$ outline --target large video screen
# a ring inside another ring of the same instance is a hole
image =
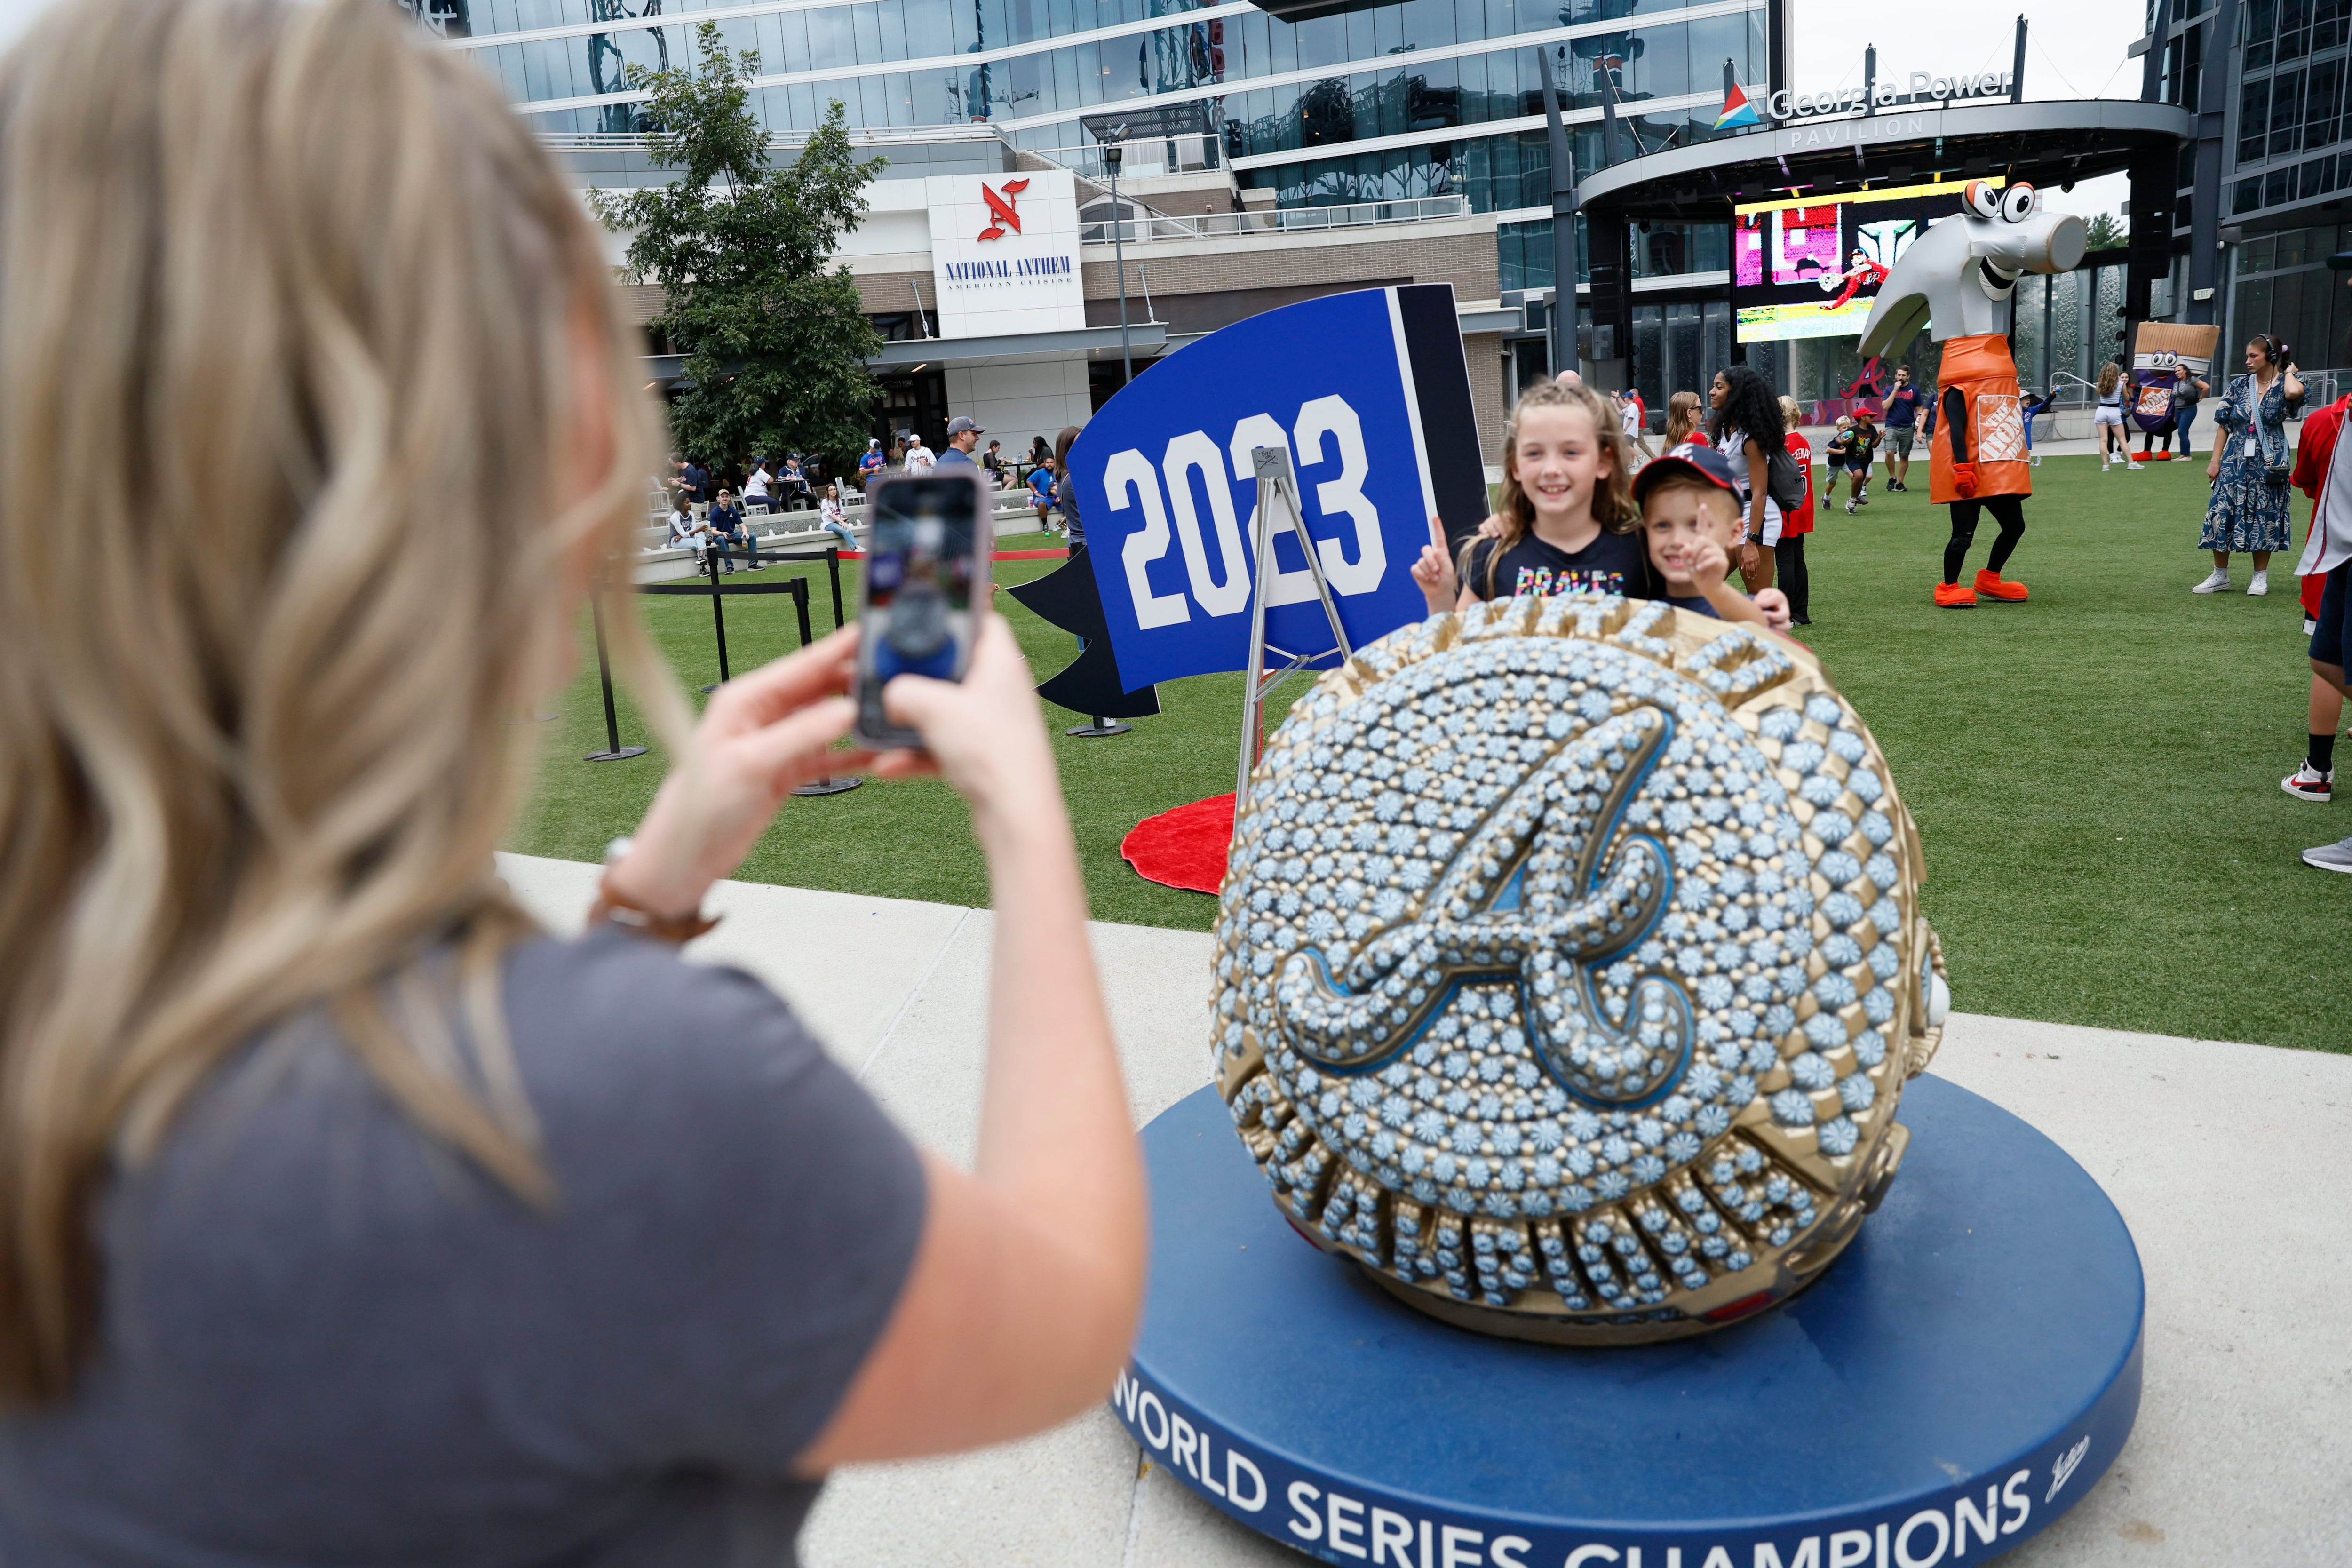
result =
[[[1888,268],[1916,237],[1935,223],[1958,213],[1964,181],[1886,188],[1836,196],[1801,197],[1736,206],[1733,235],[1734,299],[1738,340],[1744,342],[1860,334]]]

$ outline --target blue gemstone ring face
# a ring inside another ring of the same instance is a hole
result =
[[[1237,828],[1218,930],[1220,1079],[1285,1207],[1370,1266],[1455,1300],[1552,1317],[1643,1309],[1660,1324],[1822,1222],[1885,1149],[1901,1077],[1916,1065],[1914,994],[1933,982],[1930,945],[1916,915],[1913,836],[1865,731],[1809,663],[1754,632],[1612,598],[1501,602],[1384,638],[1297,706],[1270,747]],[[1438,1231],[1478,1221],[1451,1247]]]

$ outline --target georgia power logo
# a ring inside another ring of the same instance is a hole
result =
[[[992,216],[988,225],[976,236],[980,241],[1001,239],[1008,230],[1018,235],[1023,228],[1015,203],[1018,195],[1026,189],[1030,182],[1026,178],[1004,182],[1002,193],[982,182],[982,194]]]

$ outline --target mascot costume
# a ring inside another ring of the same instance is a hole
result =
[[[1979,595],[2007,603],[2026,600],[2026,586],[2000,576],[2024,530],[2022,501],[2032,491],[2018,380],[2007,340],[2016,282],[2027,271],[2055,274],[2076,267],[2085,249],[2085,230],[2078,217],[2042,211],[2034,187],[2020,183],[2000,190],[1986,180],[1967,184],[1960,215],[1938,222],[1902,252],[1876,299],[1857,349],[1864,357],[1888,353],[1906,342],[1925,325],[1943,346],[1936,426],[1930,447],[1931,501],[1950,507],[1952,531],[1934,602],[1946,608],[1973,605]],[[1990,509],[2000,530],[1987,569],[1978,572],[1972,589],[1958,581],[1979,515]]]

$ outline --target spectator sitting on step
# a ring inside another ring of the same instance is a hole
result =
[[[730,542],[742,552],[752,570],[759,570],[759,563],[751,547],[743,512],[735,503],[732,490],[721,488],[706,520],[712,537],[719,546],[720,558],[730,574],[737,569],[726,548]]]
[[[668,544],[672,547],[692,547],[698,562],[701,558],[708,541],[709,531],[707,525],[694,516],[691,503],[680,489],[667,518]]]
[[[1040,531],[1053,531],[1050,514],[1054,492],[1054,476],[1050,462],[1032,468],[1027,479],[1031,502],[1035,510]]]

